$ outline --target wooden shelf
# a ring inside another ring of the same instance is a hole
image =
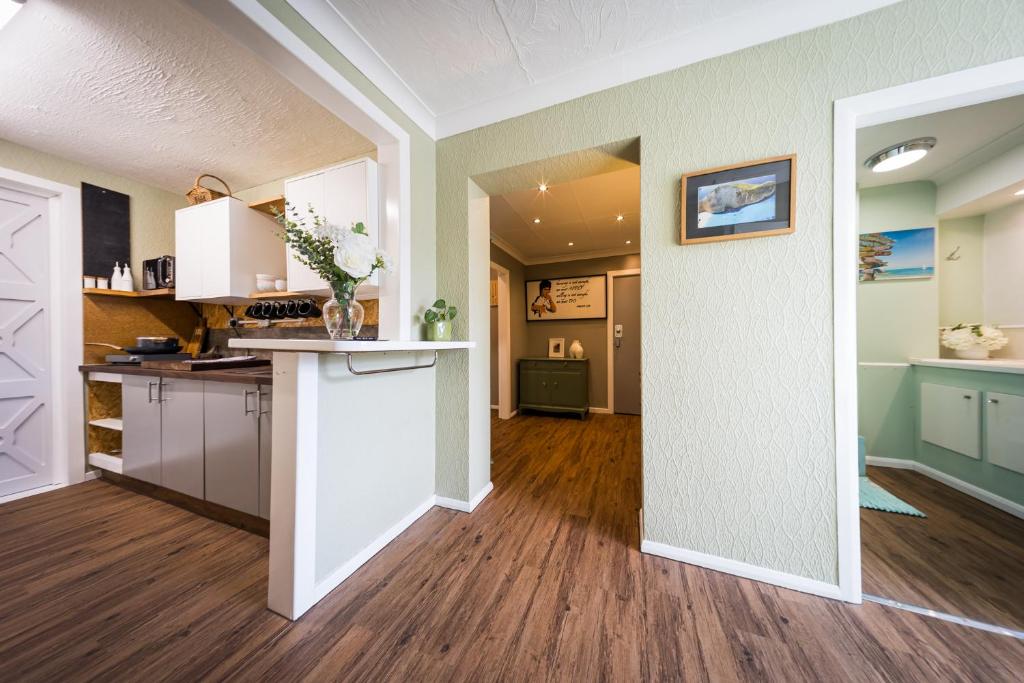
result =
[[[101,418],[88,421],[90,425],[107,429],[118,431],[123,431],[123,422],[121,418]]]
[[[276,218],[274,211],[275,209],[279,214],[283,214],[285,210],[285,199],[283,195],[278,195],[274,197],[250,203],[249,208],[265,213]]]
[[[116,473],[121,474],[123,470],[123,461],[120,456],[99,452],[88,453],[88,464],[98,468]]]
[[[123,291],[110,289],[84,288],[82,291],[84,295],[96,295],[131,298],[148,298],[171,299],[175,298],[175,290],[171,288],[149,290],[129,291]]]
[[[292,292],[287,291],[283,292],[274,290],[276,291],[258,291],[249,293],[249,298],[255,300],[263,300],[306,299],[310,298],[317,299],[322,299],[326,296],[306,293]]]

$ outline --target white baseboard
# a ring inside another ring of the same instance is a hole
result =
[[[398,522],[386,531],[329,576],[314,587],[311,605],[315,605],[353,573],[433,507],[435,502],[435,496],[431,496]]]
[[[663,544],[643,539],[640,551],[647,553],[749,579],[823,597],[839,600],[841,596],[839,586],[787,573],[760,567],[738,561]]]
[[[474,498],[468,502],[457,499],[449,498],[436,495],[434,504],[438,506],[463,512],[472,512],[493,489],[493,482],[488,482]]]
[[[94,469],[86,472],[83,481],[87,481],[95,479],[101,478],[102,472],[100,469]]]
[[[10,502],[35,495],[61,489],[68,485],[65,481],[60,483],[52,484],[2,496],[0,496],[0,504]]]
[[[590,407],[589,412],[597,414],[612,414],[612,410],[606,407]]]
[[[490,407],[491,410],[498,410],[500,406],[492,404]]]
[[[903,459],[871,456],[869,454],[865,459],[866,464],[874,466],[901,469],[916,470],[915,461]]]
[[[874,466],[913,470],[1005,512],[1019,518],[1024,519],[1024,506],[936,469],[917,461],[866,456],[866,463]]]

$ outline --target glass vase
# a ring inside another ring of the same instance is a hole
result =
[[[355,290],[341,287],[331,287],[335,295],[322,306],[323,319],[329,335],[332,340],[354,340],[361,329],[364,317],[364,308],[355,298]]]

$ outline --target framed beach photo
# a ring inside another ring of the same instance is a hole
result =
[[[795,231],[796,189],[796,154],[703,170],[683,175],[681,183],[681,243],[685,245],[699,243],[788,234]]]
[[[859,235],[859,258],[858,269],[860,282],[929,278],[935,275],[935,227],[923,227],[871,233],[864,233]]]

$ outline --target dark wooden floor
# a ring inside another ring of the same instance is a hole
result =
[[[471,515],[435,508],[295,624],[266,611],[267,540],[97,481],[0,506],[0,681],[233,680],[678,680],[1012,680],[1024,666],[1024,642],[874,605],[850,606],[638,553],[639,418],[596,414],[585,420],[525,416],[494,426],[494,493]]]
[[[920,474],[906,470],[870,467],[867,472],[872,480],[928,515],[927,519],[861,509],[863,592],[1024,631],[1024,521],[990,506]]]

